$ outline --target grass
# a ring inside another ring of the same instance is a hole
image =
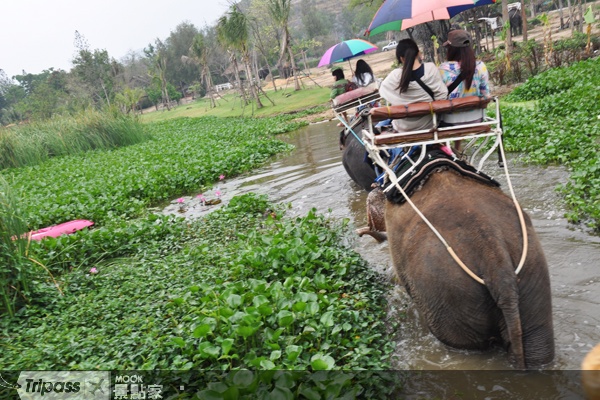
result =
[[[47,120],[9,128],[0,128],[0,169],[21,167],[38,164],[50,158],[54,157],[78,154],[97,149],[110,149],[142,142],[149,139],[149,135],[135,117],[131,117],[110,110],[102,112],[91,110],[86,111],[74,116],[61,116]]]
[[[29,296],[29,289],[31,277],[29,270],[30,266],[27,257],[28,238],[22,235],[27,231],[25,220],[22,216],[18,202],[7,182],[0,177],[0,310],[5,310],[10,316],[14,316],[16,306]]]
[[[210,108],[210,101],[206,98],[200,99],[192,103],[180,105],[169,111],[155,111],[141,115],[141,121],[146,122],[153,122],[182,117],[199,117],[206,116],[229,117],[237,117],[242,116],[247,117],[256,116],[263,117],[290,113],[302,111],[316,106],[325,104],[329,101],[330,88],[312,88],[304,89],[297,92],[289,88],[284,91],[280,90],[276,92],[268,91],[267,95],[275,103],[274,107],[263,95],[261,101],[264,107],[260,109],[252,108],[254,104],[250,104],[243,109],[241,102],[235,93],[229,93],[224,96],[222,100],[218,100],[219,105],[215,108]]]

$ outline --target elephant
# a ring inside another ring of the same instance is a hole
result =
[[[514,37],[522,34],[522,19],[521,10],[518,8],[513,8],[509,10],[509,22],[511,31],[511,35]]]
[[[374,182],[376,178],[376,174],[372,164],[368,163],[366,159],[366,151],[363,145],[355,135],[360,135],[363,128],[366,122],[360,122],[357,126],[353,127],[354,134],[346,129],[340,131],[340,148],[343,152],[342,157],[342,163],[347,173],[353,181],[366,191],[371,191]]]
[[[511,360],[519,369],[535,368],[548,363],[554,359],[554,341],[550,281],[547,263],[539,240],[527,214],[523,213],[528,241],[525,263],[517,276],[515,272],[523,251],[522,229],[515,204],[500,188],[486,185],[446,168],[440,168],[431,174],[410,199],[448,244],[450,250],[407,202],[398,204],[385,200],[385,225],[393,266],[398,279],[408,292],[433,335],[446,345],[462,349],[483,350],[500,343],[508,352]],[[470,277],[452,257],[451,250],[475,274],[483,280],[483,284]],[[373,230],[378,231],[381,227],[373,226]]]

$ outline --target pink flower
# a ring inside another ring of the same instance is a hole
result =
[[[216,196],[219,197],[221,196],[221,192],[220,190],[216,190],[215,193]]]
[[[89,274],[97,274],[98,272],[98,270],[94,267],[92,267],[89,272],[91,273]]]
[[[219,177],[219,180],[221,180],[225,179],[225,175],[223,174],[222,173]]]
[[[185,199],[184,201],[184,198],[178,198],[176,201],[179,203],[184,203]]]
[[[201,194],[197,195],[197,197],[203,204],[206,200],[206,198],[202,195],[204,194]]]

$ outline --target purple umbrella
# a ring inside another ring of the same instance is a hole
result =
[[[330,47],[324,54],[319,62],[318,67],[331,64],[336,62],[348,60],[351,58],[373,52],[379,48],[373,44],[361,39],[350,39],[352,40],[347,40]]]

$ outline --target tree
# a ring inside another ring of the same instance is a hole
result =
[[[279,62],[277,63],[281,65],[286,52],[288,53],[294,77],[295,87],[295,91],[300,90],[300,84],[296,72],[297,70],[291,45],[291,38],[289,32],[289,26],[288,28],[291,6],[291,0],[269,0],[268,6],[270,15],[275,23],[280,29],[282,34],[281,37]]]
[[[189,50],[189,53],[196,64],[200,65],[200,82],[205,84],[206,91],[209,96],[211,103],[211,108],[217,107],[214,97],[212,77],[210,70],[210,66],[211,48],[207,42],[205,35],[199,32],[196,36]]]
[[[162,41],[158,37],[155,41],[155,45],[150,44],[144,51],[151,63],[151,69],[150,74],[154,82],[157,81],[160,86],[162,101],[168,110],[170,110],[170,104],[171,100],[169,94],[166,75],[167,69],[167,58],[166,47]]]
[[[504,31],[505,37],[505,48],[506,60],[510,59],[510,55],[512,47],[512,39],[511,30],[506,28],[506,24],[510,24],[509,14],[508,7],[508,0],[504,0],[502,3],[502,18],[505,25]]]
[[[254,98],[259,109],[263,107],[253,81],[250,65],[250,57],[248,43],[248,21],[246,15],[241,12],[236,5],[232,5],[228,13],[220,18],[218,24],[217,29],[219,33],[219,38],[222,44],[233,52],[238,51],[241,53],[243,64],[244,62],[246,73],[246,79],[249,85],[252,97]]]
[[[319,12],[316,7],[313,0],[302,0],[300,4],[300,9],[301,19],[304,29],[305,34],[307,39],[313,39],[325,35],[327,32],[327,23],[324,17],[323,13]]]
[[[72,70],[73,74],[78,77],[83,84],[86,85],[95,103],[100,105],[104,102],[109,106],[114,95],[115,83],[115,77],[119,71],[119,66],[117,62],[110,58],[106,50],[97,50],[91,51],[87,42],[83,36],[77,31],[75,31],[75,45],[78,50],[76,56],[72,61],[74,66]]]
[[[181,23],[173,30],[165,41],[167,63],[169,67],[167,71],[167,80],[177,86],[180,92],[185,95],[185,87],[197,78],[197,70],[196,66],[184,63],[180,57],[187,56],[194,40],[199,31],[192,23],[186,21]]]
[[[130,88],[126,87],[122,92],[116,94],[115,98],[115,102],[121,109],[125,113],[135,112],[136,107],[140,100],[144,95],[144,90],[140,88]]]
[[[273,26],[272,21],[269,16],[267,0],[253,0],[251,6],[248,11],[250,15],[249,21],[255,44],[258,48],[263,58],[274,89],[277,92],[277,88],[276,81],[271,66],[276,63],[278,53],[276,49],[278,45],[277,33]]]

